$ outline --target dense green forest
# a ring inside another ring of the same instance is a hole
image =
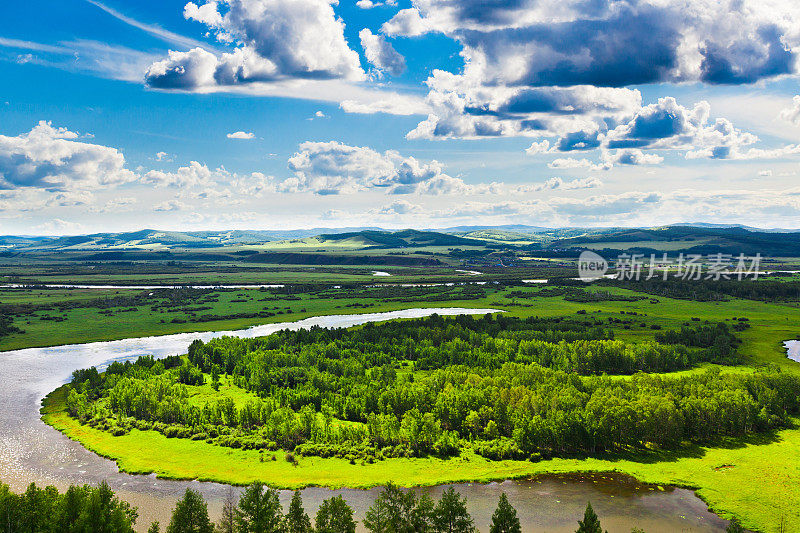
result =
[[[626,288],[635,291],[665,297],[698,301],[721,301],[732,297],[758,301],[779,302],[800,300],[800,282],[792,279],[782,280],[778,276],[768,277],[757,281],[749,280],[724,279],[716,280],[645,279],[637,280],[622,280],[606,279],[599,281],[599,284]]]
[[[32,483],[24,493],[14,494],[7,485],[0,483],[0,531],[7,533],[133,533],[133,527],[138,516],[137,510],[118,498],[107,484],[103,483],[96,487],[85,486],[71,486],[62,494],[53,486],[41,488]]]
[[[742,436],[786,426],[800,408],[800,378],[771,369],[742,374],[709,370],[672,376],[646,374],[685,369],[703,361],[735,362],[738,339],[727,324],[698,323],[656,333],[653,341],[617,341],[601,320],[576,318],[522,319],[488,315],[481,318],[432,316],[424,319],[371,324],[351,329],[285,330],[266,337],[247,339],[227,337],[191,344],[187,356],[112,364],[101,374],[95,368],[75,372],[67,401],[68,413],[83,423],[120,435],[135,429],[159,431],[168,437],[189,438],[223,446],[249,449],[286,450],[289,462],[297,454],[371,461],[394,457],[458,455],[466,446],[490,459],[536,459],[543,456],[612,452],[634,448],[674,449],[685,442],[704,443],[727,436]],[[194,388],[208,386],[218,391],[223,383],[228,392],[239,391],[237,400],[221,392],[200,403],[187,400]]]

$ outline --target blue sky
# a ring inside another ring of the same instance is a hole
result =
[[[80,233],[157,227],[167,229],[283,228],[328,226],[441,227],[468,224],[526,224],[557,226],[630,226],[702,221],[746,223],[764,227],[800,227],[800,140],[800,102],[797,85],[800,11],[790,0],[741,1],[691,0],[680,5],[660,0],[522,0],[491,2],[474,0],[354,1],[296,0],[140,1],[34,0],[0,6],[0,233]]]

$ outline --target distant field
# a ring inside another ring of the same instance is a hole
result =
[[[277,291],[256,289],[185,291],[182,296],[175,296],[180,291],[100,290],[54,290],[0,289],[0,302],[17,310],[12,324],[25,331],[0,338],[0,351],[36,347],[198,331],[237,330],[260,324],[295,321],[312,316],[322,315],[388,311],[413,307],[440,306],[422,301],[402,301],[402,289],[392,301],[381,301],[387,298],[334,298],[305,293],[295,294]],[[478,300],[458,300],[461,288],[450,289],[454,302],[479,308]],[[115,298],[124,298],[123,305],[108,305]],[[497,291],[487,287],[487,295]],[[91,301],[93,306],[84,306]]]
[[[607,249],[626,250],[633,248],[648,248],[661,251],[677,251],[713,242],[712,238],[701,238],[697,239],[668,241],[650,241],[644,240],[640,241],[614,242],[587,242],[582,246],[588,249],[597,250]]]

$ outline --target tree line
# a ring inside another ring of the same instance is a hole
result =
[[[168,533],[355,533],[357,524],[352,507],[339,495],[323,500],[313,521],[304,508],[300,491],[295,491],[285,514],[280,503],[278,491],[253,482],[236,498],[232,488],[224,502],[221,515],[215,523],[210,519],[206,502],[200,493],[188,488],[172,510],[171,518],[164,531]],[[0,484],[0,532],[8,533],[133,533],[138,515],[137,509],[120,500],[105,482],[97,486],[71,486],[62,494],[53,486],[38,488],[34,482],[21,495],[10,491],[8,485]],[[467,501],[451,485],[436,502],[430,496],[403,489],[391,483],[383,488],[365,515],[363,525],[370,533],[478,533],[478,529],[467,508]],[[488,528],[488,533],[522,533],[521,523],[505,492],[501,494]],[[582,521],[578,520],[577,533],[603,533],[598,516],[588,502]],[[730,533],[744,533],[735,518],[726,530]],[[159,533],[163,530],[158,522],[152,522],[147,533]],[[632,533],[644,533],[641,529],[633,528]]]
[[[729,349],[737,341],[726,325],[704,325],[661,334],[660,342],[629,344],[613,339],[611,333],[596,323],[562,319],[516,319],[487,316],[480,319],[435,317],[356,328],[285,331],[258,339],[222,338],[190,344],[187,357],[139,358],[135,363],[113,363],[102,375],[92,368],[75,372],[66,403],[67,412],[81,422],[118,435],[134,429],[159,431],[168,437],[189,438],[235,448],[285,450],[297,454],[365,461],[396,457],[457,455],[468,448],[490,459],[536,459],[555,455],[615,452],[636,448],[676,449],[686,442],[707,443],[723,437],[738,437],[785,426],[800,409],[800,378],[771,370],[738,375],[711,370],[678,376],[658,376],[640,372],[626,379],[596,374],[598,367],[659,369],[671,365],[677,355],[693,362],[695,355]],[[223,393],[201,404],[187,401],[191,388],[207,384],[218,389],[221,383],[251,392],[248,401],[238,403]]]

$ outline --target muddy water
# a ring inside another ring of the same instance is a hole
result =
[[[72,483],[95,483],[106,480],[121,497],[139,508],[139,528],[144,530],[151,521],[158,520],[165,524],[176,499],[188,486],[198,489],[209,502],[209,510],[216,516],[230,490],[239,491],[220,484],[157,479],[153,476],[135,476],[119,473],[115,464],[92,453],[40,421],[38,410],[42,397],[68,380],[73,370],[93,366],[103,367],[113,361],[131,359],[148,353],[159,357],[183,352],[193,339],[207,340],[224,335],[251,337],[266,335],[283,328],[295,329],[317,325],[324,327],[344,327],[373,321],[426,316],[435,313],[446,315],[488,313],[490,309],[439,308],[435,309],[414,309],[384,313],[315,317],[296,322],[257,326],[243,331],[190,333],[65,346],[16,350],[0,354],[0,479],[20,491],[31,481],[41,484],[54,484],[62,489]],[[703,503],[689,490],[645,487],[633,480],[593,477],[542,478],[531,480],[484,484],[461,484],[456,487],[466,497],[477,526],[485,531],[500,494],[505,491],[518,510],[525,531],[573,531],[587,501],[591,500],[609,531],[628,531],[635,525],[651,533],[681,531],[723,531],[725,522],[709,512]],[[341,493],[356,510],[356,518],[361,519],[379,490],[335,490],[309,488],[302,492],[307,509],[312,517],[322,499]],[[422,488],[436,498],[444,487]],[[286,506],[291,494],[284,491],[282,501]]]

